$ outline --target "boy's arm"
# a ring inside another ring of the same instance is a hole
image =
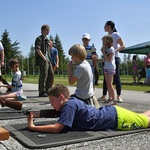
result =
[[[36,51],[41,58],[43,58],[44,61],[46,61],[46,57],[44,55],[41,51],[40,49],[36,48]]]
[[[77,78],[76,77],[72,75],[72,71],[73,67],[72,61],[71,61],[67,64],[68,70],[67,68],[68,74],[68,81],[70,85],[72,85],[79,79]]]
[[[104,62],[104,59],[98,59],[98,62]]]
[[[0,87],[4,87],[3,86],[7,88],[9,92],[10,91],[12,91],[10,90],[14,87],[11,87],[9,83],[2,77],[1,67],[1,63],[0,66],[0,80],[2,83],[1,85],[0,83]]]
[[[30,130],[41,132],[52,133],[58,133],[62,131],[62,130],[65,126],[65,125],[58,123],[53,124],[49,125],[35,126],[34,123],[33,118],[33,114],[30,114],[27,119],[28,123],[28,126]]]
[[[56,58],[55,56],[56,60],[56,67],[59,68],[59,59],[58,50],[56,48]]]
[[[6,84],[0,84],[0,87],[3,87],[12,89],[14,87],[12,85]]]
[[[36,38],[35,43],[35,49],[38,55],[45,61],[46,61],[46,58],[42,52],[41,49],[42,43],[43,45],[42,39],[43,38],[40,37]]]
[[[94,66],[96,66],[96,65],[99,60],[98,56],[97,56],[95,52],[93,55],[92,53],[92,57]]]

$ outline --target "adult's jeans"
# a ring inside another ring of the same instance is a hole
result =
[[[114,83],[116,86],[116,91],[118,96],[122,95],[121,94],[121,87],[120,72],[120,66],[119,68],[120,64],[120,58],[119,57],[115,57],[116,71],[116,72],[114,76]],[[103,86],[103,95],[107,95],[107,87],[105,77],[104,75]]]

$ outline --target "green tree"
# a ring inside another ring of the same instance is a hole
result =
[[[62,47],[61,41],[57,33],[56,36],[54,39],[55,44],[58,51],[59,59],[59,69],[62,73],[63,75],[65,72],[67,68],[66,65],[67,61],[68,63],[68,58],[67,60],[64,52],[64,51]]]
[[[52,35],[51,34],[49,39],[54,42],[54,39]]]
[[[133,67],[131,54],[124,54],[123,61],[123,63],[122,61],[120,66],[121,68],[121,74],[127,74],[125,75],[130,74],[134,73],[133,72]],[[136,54],[137,58],[137,60],[136,58],[137,62],[138,70],[142,70],[144,61],[144,57],[142,58],[141,58],[137,55]]]
[[[2,37],[2,40],[1,41],[4,47],[5,57],[6,61],[8,59],[9,61],[11,54],[12,46],[11,45],[11,41],[9,37],[9,32],[8,34],[7,30],[5,30],[1,37]]]
[[[4,30],[4,31],[1,37],[2,37],[1,41],[4,47],[5,59],[5,71],[6,69],[5,74],[9,74],[10,70],[8,65],[8,61],[12,58],[17,57],[19,57],[21,53],[21,51],[19,51],[19,47],[18,46],[19,42],[15,41],[14,43],[11,43],[11,39],[9,37],[9,32],[6,30]]]
[[[26,67],[25,59],[23,55],[21,54],[18,58],[20,66],[19,64],[19,67],[21,71],[23,76],[24,76],[24,72]]]
[[[36,65],[35,58],[35,50],[33,45],[31,45],[29,54],[28,55],[29,61],[28,59],[29,66],[30,66],[28,70],[29,70],[29,74],[35,74],[35,65],[36,67],[35,63]]]
[[[142,58],[141,56],[141,58],[137,55],[136,54],[137,58],[137,60],[136,58],[137,62],[138,70],[142,70],[142,69],[144,65],[144,57]]]
[[[18,43],[16,39],[16,41],[10,45],[12,46],[11,57],[13,58],[17,57],[21,55],[21,51],[19,51],[19,46],[18,48],[19,42]]]

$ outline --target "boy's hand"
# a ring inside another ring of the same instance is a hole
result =
[[[72,69],[73,65],[72,61],[71,61],[67,64],[68,70],[68,71]]]
[[[92,55],[92,59],[97,60],[99,59],[97,55]]]
[[[30,128],[34,127],[34,123],[33,114],[31,112],[29,116],[28,114],[27,120],[29,129],[32,129]]]
[[[68,66],[72,66],[72,61],[71,61],[66,65]]]
[[[0,88],[3,87],[4,84],[0,84]]]
[[[101,51],[103,53],[105,53],[105,48],[106,47],[102,46]]]

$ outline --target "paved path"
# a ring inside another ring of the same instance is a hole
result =
[[[75,150],[79,150],[77,149],[84,150],[88,149],[91,150],[98,150],[96,149],[105,150],[125,150],[123,149],[130,150],[145,150],[150,149],[150,132],[143,132],[139,133],[131,134],[128,135],[118,136],[110,138],[100,139],[102,140],[91,141],[74,144],[63,146],[51,148],[47,148],[46,150],[62,150],[66,149]],[[150,109],[150,93],[139,92],[135,91],[124,91],[123,89],[122,93],[123,103],[116,104],[132,110],[135,111],[143,111],[149,109]],[[42,102],[46,102],[49,103],[48,98],[39,98],[38,95],[38,85],[36,84],[28,84],[24,83],[24,93],[28,98],[28,102],[31,102],[29,103],[25,103],[25,105],[33,105],[33,106],[37,105]],[[0,141],[0,150],[9,150],[7,149],[16,150],[28,150],[25,148],[14,139],[11,137],[8,139],[10,140]],[[0,126],[10,124],[21,123],[26,122],[26,119],[17,119],[15,120],[4,120],[0,121]],[[102,93],[102,89],[96,88],[95,91],[95,95],[98,99],[100,97]],[[71,95],[75,91],[75,87],[68,87],[70,91]],[[104,105],[103,102],[100,102],[100,106]],[[3,90],[5,89],[0,89]]]
[[[122,90],[122,94],[121,96],[124,101],[124,102],[133,103],[139,104],[143,104],[145,105],[150,104],[150,92],[148,93],[142,92],[132,91],[126,90]],[[26,94],[29,98],[40,99],[48,99],[46,98],[39,98],[38,95],[38,85],[36,84],[28,84],[24,83],[24,90],[25,96]],[[102,96],[102,89],[100,88],[96,88],[95,91],[95,96],[98,98]],[[67,87],[69,88],[71,94],[74,93],[76,88],[72,86]]]

